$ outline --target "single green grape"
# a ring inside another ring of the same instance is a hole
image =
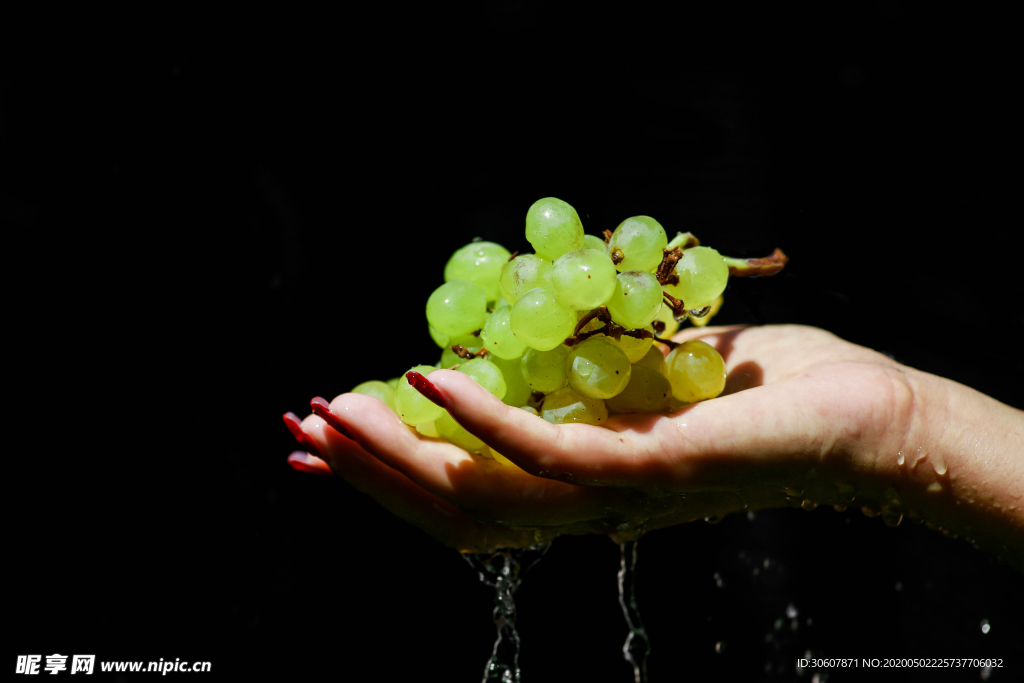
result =
[[[443,413],[434,423],[439,434],[443,438],[468,452],[475,453],[479,453],[487,449],[486,444],[481,440],[469,432],[455,421],[447,411],[443,411]]]
[[[611,254],[616,248],[621,250],[624,258],[616,267],[619,271],[637,270],[642,271],[654,271],[663,259],[664,254],[663,250],[667,243],[667,237],[663,228],[657,221],[648,216],[636,216],[627,219],[620,224],[613,233],[607,248]]]
[[[480,385],[489,391],[499,399],[503,398],[507,390],[506,383],[500,369],[494,364],[482,358],[476,358],[461,364],[456,370],[469,376]]]
[[[656,318],[663,299],[662,287],[654,274],[643,271],[632,270],[621,273],[616,277],[616,287],[607,304],[608,310],[613,320],[629,329],[636,329],[646,327]]]
[[[570,352],[570,348],[560,345],[548,351],[527,350],[521,360],[521,373],[532,392],[550,393],[564,386],[567,380],[566,371],[566,360]]]
[[[396,410],[395,401],[395,391],[387,382],[373,380],[361,383],[352,389],[352,393],[356,393],[371,396],[380,400],[394,411]]]
[[[579,310],[588,310],[605,304],[614,292],[616,280],[616,269],[606,251],[591,249],[579,249],[563,255],[554,262],[551,269],[551,281],[560,302],[571,308]]]
[[[644,357],[647,352],[652,346],[654,341],[653,337],[654,333],[653,327],[649,325],[645,328],[652,336],[644,338],[637,338],[623,333],[618,341],[608,336],[609,341],[619,347],[625,354],[631,363],[635,363]]]
[[[584,240],[583,249],[594,249],[608,253],[608,244],[604,239],[593,235],[584,235]]]
[[[618,413],[646,413],[663,412],[669,409],[670,402],[672,395],[672,390],[669,380],[655,369],[634,365],[629,383],[622,392],[606,401],[607,408]]]
[[[670,352],[666,358],[667,376],[672,388],[672,393],[675,398],[686,403],[692,403],[716,397],[724,390],[726,379],[725,361],[715,348],[700,340],[692,340],[682,344]]]
[[[512,333],[510,322],[512,308],[506,306],[497,310],[490,314],[482,329],[480,337],[489,353],[504,359],[519,359],[528,347]]]
[[[521,369],[522,365],[521,358],[507,360],[491,355],[487,359],[500,369],[506,384],[506,391],[502,401],[508,405],[517,406],[525,405],[529,400],[533,391],[526,382]]]
[[[475,283],[484,290],[488,301],[494,301],[500,296],[499,279],[503,266],[509,261],[510,253],[502,246],[492,242],[481,241],[471,243],[459,249],[451,256],[444,269],[444,280],[448,282],[461,280]]]
[[[427,321],[439,334],[452,336],[470,333],[480,329],[484,324],[487,312],[487,299],[484,290],[474,283],[466,281],[452,281],[439,286],[429,297],[426,308]]]
[[[728,282],[729,270],[724,258],[715,249],[699,246],[684,250],[682,258],[676,263],[675,272],[679,277],[679,284],[665,286],[665,291],[675,298],[682,300],[688,310],[696,310],[712,305],[716,298],[723,293]]]
[[[577,319],[573,310],[558,301],[555,289],[548,287],[537,287],[522,295],[512,307],[511,320],[511,330],[518,339],[532,348],[542,351],[553,349],[573,333]]]
[[[664,355],[660,348],[652,346],[640,360],[634,362],[634,372],[637,367],[642,367],[652,369],[663,375],[667,375],[667,366]]]
[[[567,387],[554,392],[545,397],[540,413],[541,417],[547,421],[555,424],[574,423],[583,423],[595,425],[599,425],[607,421],[608,413],[603,400],[589,398],[578,394],[572,389]]]
[[[537,201],[529,208],[526,218],[526,237],[537,254],[549,259],[556,259],[566,253],[579,249],[583,246],[584,232],[582,224],[576,211],[572,206],[560,199],[549,197]]]
[[[523,294],[536,287],[550,286],[550,277],[551,263],[534,254],[522,254],[515,257],[504,266],[500,278],[500,288],[503,297],[510,305],[514,305]]]
[[[403,422],[413,426],[433,421],[446,411],[422,395],[406,381],[403,373],[402,381],[397,384],[395,401],[396,410]],[[425,376],[437,368],[432,366],[418,365],[406,372],[415,371]]]
[[[583,396],[596,399],[607,399],[620,393],[628,384],[631,372],[631,365],[624,352],[604,336],[594,336],[572,347],[566,361],[566,372],[570,387]]]
[[[433,327],[428,325],[429,333],[432,339],[438,347],[443,348],[450,346],[449,339],[449,335],[442,334]]]

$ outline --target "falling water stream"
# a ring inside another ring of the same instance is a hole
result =
[[[634,683],[646,683],[647,679],[646,662],[651,650],[650,643],[639,614],[635,590],[635,576],[638,539],[620,543],[620,568],[618,574],[618,582],[619,602],[630,631],[623,646],[623,655],[626,661],[631,664],[634,674]]]
[[[495,589],[495,605],[493,616],[497,633],[491,656],[485,667],[483,681],[499,681],[503,683],[520,683],[520,671],[518,661],[520,638],[515,626],[516,615],[514,594],[522,582],[523,575],[541,559],[550,547],[551,543],[527,548],[507,548],[486,554],[467,553],[462,556],[478,574],[480,581]]]

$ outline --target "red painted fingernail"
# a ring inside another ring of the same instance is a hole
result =
[[[319,458],[302,451],[295,451],[290,454],[287,459],[288,464],[298,471],[327,476],[332,476],[332,472],[326,462]]]
[[[305,434],[301,427],[301,420],[293,412],[288,412],[283,415],[284,422],[294,438],[312,454],[319,457],[320,451],[316,444],[309,436]]]
[[[309,401],[313,412],[324,420],[330,426],[340,434],[348,438],[352,438],[348,430],[338,417],[331,411],[329,403],[323,397],[316,397]]]
[[[437,405],[448,410],[448,402],[435,386],[425,377],[416,371],[411,371],[406,374],[407,382],[424,396]]]

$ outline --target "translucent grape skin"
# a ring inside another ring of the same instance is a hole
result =
[[[584,236],[583,226],[576,211],[572,206],[560,199],[549,197],[537,201],[529,208],[526,218],[526,237],[538,255],[550,260],[554,260],[566,253],[582,248]]]
[[[649,325],[645,328],[652,336],[644,338],[640,338],[624,334],[617,340],[608,336],[609,341],[614,344],[622,350],[628,358],[630,363],[635,363],[644,357],[647,352],[652,346],[654,342],[654,328]]]
[[[679,277],[679,284],[665,286],[665,291],[674,297],[683,301],[687,309],[694,310],[709,306],[723,293],[728,282],[729,270],[724,258],[715,249],[699,246],[684,250],[682,258],[676,263],[675,272]]]
[[[580,249],[568,253],[558,258],[551,267],[551,282],[561,303],[576,310],[588,310],[605,304],[614,292],[616,277],[616,268],[607,252],[594,249]]]
[[[500,296],[499,279],[503,267],[511,255],[503,246],[492,242],[481,241],[471,243],[455,251],[446,264],[444,271],[444,281],[448,282],[460,280],[473,282],[484,290],[488,301],[494,301]]]
[[[447,411],[443,411],[441,416],[434,423],[439,435],[451,443],[471,453],[480,453],[487,450],[486,444],[481,440],[469,432],[455,421]]]
[[[672,393],[672,388],[668,379],[658,371],[650,368],[634,365],[629,383],[622,392],[606,400],[607,408],[618,413],[650,413],[663,412],[669,409]]]
[[[506,360],[499,357],[488,356],[488,360],[500,369],[506,385],[506,391],[502,401],[508,405],[519,407],[527,404],[533,391],[526,382],[523,376],[521,368],[521,358]]]
[[[607,421],[608,413],[604,401],[599,399],[592,399],[578,394],[570,388],[564,388],[550,394],[545,397],[540,413],[541,417],[547,421],[555,424],[580,423],[599,425]]]
[[[533,392],[552,393],[566,384],[566,361],[570,352],[570,348],[560,345],[555,348],[547,351],[527,350],[521,361],[521,372],[526,382]]]
[[[503,399],[507,389],[505,381],[501,371],[496,365],[482,358],[475,358],[461,364],[456,370],[469,376],[499,399]]]
[[[631,365],[624,352],[604,336],[594,336],[572,347],[566,361],[566,372],[569,384],[579,395],[594,399],[608,399],[618,394],[628,385],[631,372]]]
[[[396,388],[396,410],[403,422],[412,426],[434,421],[444,413],[444,409],[429,400],[404,380],[399,382]],[[416,372],[425,376],[434,370],[434,366],[418,365],[406,372]]]
[[[692,340],[682,344],[670,352],[666,358],[667,376],[672,388],[672,395],[681,402],[692,403],[713,398],[721,394],[724,389],[726,381],[726,372],[724,360],[715,348],[700,340]]]
[[[653,273],[633,270],[620,273],[616,279],[616,287],[607,304],[608,310],[613,320],[629,329],[636,329],[648,326],[656,317],[661,307],[663,298],[662,287]]]
[[[482,329],[480,337],[489,353],[504,359],[519,359],[528,347],[512,333],[510,324],[511,312],[511,307],[503,307],[489,315]]]
[[[536,287],[550,286],[550,278],[551,262],[533,254],[518,255],[506,264],[502,270],[499,282],[502,296],[511,306],[526,292]]]
[[[555,348],[573,333],[577,319],[573,310],[560,303],[554,289],[549,287],[538,287],[524,294],[512,307],[511,320],[511,328],[514,335],[522,342],[534,349],[544,351]]]
[[[371,396],[380,400],[386,404],[391,410],[396,411],[395,399],[396,395],[395,390],[385,382],[373,380],[361,383],[352,389],[351,393],[356,393]]]
[[[652,369],[667,377],[667,366],[664,355],[659,347],[651,347],[644,356],[633,364],[634,370],[638,367]]]
[[[594,249],[608,253],[608,244],[603,238],[592,235],[585,235],[584,238],[583,249]]]
[[[625,258],[615,267],[620,271],[638,270],[643,271],[651,271],[657,268],[664,256],[663,250],[667,244],[667,237],[661,224],[649,216],[636,216],[627,219],[620,224],[613,233],[608,245],[609,253],[619,248]]]
[[[487,313],[487,301],[485,291],[475,284],[467,281],[452,281],[439,286],[428,298],[426,313],[429,325],[442,335],[454,336],[470,333],[480,329],[484,324]]]

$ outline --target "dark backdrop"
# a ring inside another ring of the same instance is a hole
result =
[[[293,472],[284,459],[295,446],[279,417],[372,378],[386,379],[439,354],[427,334],[422,308],[451,252],[477,235],[522,250],[525,209],[540,196],[565,198],[594,235],[631,215],[648,214],[733,256],[762,256],[781,246],[792,263],[775,279],[732,282],[718,322],[813,324],[1021,407],[1019,217],[1010,208],[1018,118],[1009,105],[1017,79],[999,30],[1008,17],[887,3],[829,3],[827,8],[571,12],[507,1],[476,10],[354,10],[332,16],[90,16],[88,24],[29,37],[9,21],[0,94],[3,212],[12,387],[6,491],[10,500],[7,609],[10,654],[96,653],[100,659],[206,659],[219,680],[271,672],[278,680],[404,680],[436,673],[451,681],[478,680],[493,639],[490,596],[460,558],[341,482]],[[638,593],[653,645],[652,682],[720,674],[731,680],[794,679],[796,657],[1002,657],[990,680],[1011,680],[1023,667],[1022,577],[961,542],[910,524],[892,529],[859,513],[770,511],[652,532],[641,544]],[[607,538],[560,538],[519,592],[524,680],[630,680],[619,651],[626,632],[615,598],[618,550]],[[900,671],[901,680],[979,680],[979,671]],[[832,671],[829,681],[862,680],[865,672]]]

